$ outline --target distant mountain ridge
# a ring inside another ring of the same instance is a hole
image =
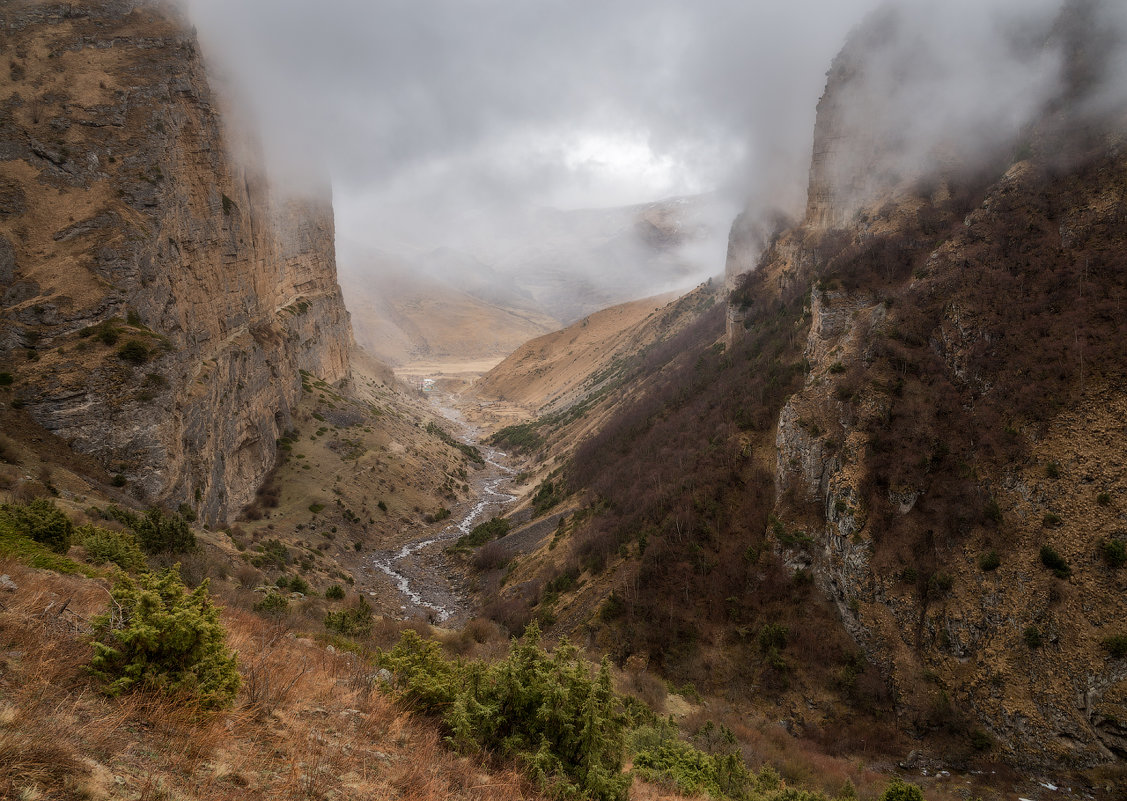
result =
[[[712,274],[722,249],[713,244],[712,260],[693,251],[722,236],[717,213],[719,201],[711,195],[668,200],[619,208],[565,211],[550,209],[537,210],[514,228],[509,239],[501,238],[491,244],[489,256],[445,247],[414,255],[390,253],[347,242],[341,246],[341,279],[352,310],[358,339],[370,351],[395,364],[419,359],[462,357],[470,359],[506,355],[530,338],[560,328],[604,308],[698,283]],[[484,336],[472,335],[474,325]]]

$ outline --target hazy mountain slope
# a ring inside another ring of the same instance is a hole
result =
[[[415,361],[479,360],[508,354],[529,339],[612,305],[686,286],[716,270],[718,202],[712,197],[676,199],[632,207],[574,211],[541,210],[530,213],[476,248],[485,256],[447,247],[411,254],[383,252],[352,242],[340,243],[341,281],[353,312],[358,340],[370,351],[395,365]]]
[[[470,413],[495,432],[490,441],[506,450],[513,449],[528,457],[535,476],[542,477],[549,463],[558,464],[590,433],[599,429],[607,417],[632,398],[645,393],[647,386],[668,360],[680,351],[688,332],[716,311],[719,285],[710,281],[681,297],[644,314],[658,299],[612,307],[556,333],[531,341],[480,379],[467,394],[478,401],[478,408]]]
[[[495,252],[490,258],[496,270],[534,297],[543,309],[565,324],[615,304],[689,286],[710,276],[722,251],[723,235],[718,222],[726,211],[714,196],[673,199],[631,207],[566,211],[543,209],[525,221],[510,243],[503,238],[492,246]]]
[[[608,371],[614,363],[638,351],[647,339],[646,322],[674,298],[668,296],[660,296],[619,305],[593,313],[568,327],[528,341],[472,386],[467,395],[485,400],[501,400],[521,405],[534,415],[550,411],[573,403],[591,375]]]
[[[555,327],[556,321],[538,312],[488,302],[437,278],[412,273],[408,268],[387,267],[385,262],[376,279],[351,273],[342,274],[341,283],[350,303],[358,344],[394,366],[414,361],[451,360],[469,361],[504,356],[529,339]]]

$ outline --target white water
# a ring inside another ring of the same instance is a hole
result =
[[[395,566],[425,548],[469,534],[476,523],[490,505],[499,506],[516,499],[516,496],[499,491],[500,485],[508,480],[513,470],[496,460],[505,456],[504,452],[488,449],[483,452],[485,463],[500,471],[500,475],[485,482],[482,487],[482,495],[478,501],[458,523],[449,525],[437,535],[405,545],[398,551],[384,558],[377,557],[373,559],[373,566],[388,575],[413,606],[431,610],[439,623],[450,618],[457,610],[449,607],[436,598],[426,599],[428,587],[413,586],[410,578]],[[464,440],[470,445],[472,441]]]

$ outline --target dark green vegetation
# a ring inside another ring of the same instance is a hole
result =
[[[72,544],[75,528],[70,519],[56,507],[53,501],[40,498],[32,501],[26,505],[18,504],[5,504],[0,507],[0,519],[15,531],[46,547],[57,554],[66,554]]]
[[[152,508],[142,514],[137,513],[111,505],[102,512],[104,518],[116,520],[129,528],[135,535],[140,546],[146,553],[153,554],[169,553],[173,554],[190,552],[196,549],[196,541],[187,521],[179,513],[167,513],[157,508]]]
[[[126,531],[115,531],[92,526],[81,526],[76,531],[76,540],[86,551],[88,562],[97,565],[112,563],[127,572],[143,572],[147,566],[144,554],[134,533]]]
[[[363,598],[359,598],[348,608],[327,612],[324,623],[326,628],[346,636],[355,637],[365,636],[371,631],[373,623],[373,617],[371,608]]]
[[[1119,634],[1104,639],[1101,644],[1111,657],[1117,659],[1122,659],[1127,657],[1127,635]]]
[[[143,364],[148,361],[151,355],[148,347],[142,341],[135,339],[130,339],[118,349],[117,353],[119,358],[135,365]]]
[[[234,656],[226,646],[226,631],[220,623],[218,609],[211,603],[206,582],[187,594],[177,568],[172,568],[158,575],[143,573],[136,580],[122,576],[111,591],[112,603],[108,611],[94,620],[95,638],[91,672],[105,683],[105,691],[113,696],[131,690],[147,689],[189,696],[205,707],[226,706],[232,701],[241,683]]]
[[[996,550],[991,550],[979,556],[978,562],[980,569],[986,572],[996,570],[1001,564],[1001,559]]]
[[[397,645],[378,660],[394,674],[398,696],[412,708],[440,720],[449,740],[462,751],[487,754],[522,765],[544,791],[560,799],[592,798],[601,801],[624,801],[633,777],[622,770],[627,755],[633,756],[634,772],[646,779],[688,794],[708,793],[712,798],[748,801],[825,801],[825,795],[785,786],[770,766],[756,772],[749,770],[729,733],[721,726],[720,747],[707,754],[679,737],[676,728],[634,698],[614,692],[606,659],[597,671],[566,640],[550,652],[541,647],[539,628],[533,623],[520,640],[513,640],[506,658],[493,664],[444,657],[441,647],[408,629]]]
[[[490,541],[505,536],[510,531],[510,522],[503,518],[495,517],[474,527],[470,533],[459,538],[454,547],[460,549],[478,547]]]
[[[325,598],[331,600],[343,600],[345,596],[345,590],[339,585],[335,584],[328,587],[325,591]]]
[[[536,515],[539,516],[544,514],[561,501],[564,496],[563,487],[557,482],[550,480],[545,480],[538,487],[536,492],[532,498],[533,507]]]
[[[1123,566],[1127,561],[1127,547],[1122,540],[1114,539],[1106,539],[1101,542],[1100,547],[1100,555],[1107,566],[1113,569],[1117,569]]]
[[[37,569],[53,570],[65,574],[83,573],[90,575],[94,572],[60,553],[58,545],[51,546],[37,541],[29,534],[28,518],[37,519],[41,515],[20,504],[6,504],[0,507],[0,556],[16,558]],[[43,517],[48,518],[48,531],[44,533],[57,543],[55,532],[51,531],[54,516],[40,505],[44,510]],[[41,501],[52,509],[55,507],[48,501]],[[73,524],[68,518],[67,523],[73,533]]]
[[[1064,558],[1053,548],[1048,545],[1044,545],[1039,549],[1040,560],[1043,565],[1053,571],[1054,575],[1063,579],[1068,578],[1071,574],[1071,569]]]
[[[588,797],[605,801],[625,800],[631,777],[621,772],[626,721],[621,698],[612,691],[606,664],[593,679],[588,664],[573,647],[563,644],[550,655],[539,646],[539,631],[533,626],[520,641],[513,644],[507,659],[494,665],[448,661],[434,642],[426,642],[409,630],[382,662],[397,674],[402,699],[421,712],[439,717],[453,742],[462,749],[488,752],[523,763],[541,786],[562,798]]]
[[[538,429],[548,423],[542,418],[535,421],[508,426],[499,430],[489,438],[489,444],[519,453],[534,453],[540,450],[545,443],[544,438],[538,433]]]

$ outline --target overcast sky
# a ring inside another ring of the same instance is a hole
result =
[[[191,0],[191,13],[209,57],[218,63],[262,125],[264,142],[277,162],[294,168],[323,167],[332,173],[341,236],[371,240],[410,238],[497,206],[582,208],[620,205],[722,188],[744,191],[754,179],[795,194],[794,177],[805,169],[816,104],[831,57],[874,0],[705,0],[231,0]]]
[[[291,177],[321,170],[332,174],[339,236],[383,247],[437,245],[470,227],[486,229],[510,211],[545,206],[587,209],[720,189],[738,205],[750,198],[796,210],[804,202],[815,109],[829,65],[850,30],[878,5],[877,0],[290,0],[187,0],[206,52],[259,126],[276,173],[284,166]],[[919,13],[915,46],[931,54],[929,96],[912,98],[941,125],[944,118],[930,94],[954,106],[959,125],[972,131],[1011,90],[1005,81],[1016,81],[1029,102],[1004,104],[1004,113],[1021,118],[1051,86],[1052,63],[1035,76],[992,46],[990,30],[998,14],[1045,16],[1061,0],[892,0]]]

